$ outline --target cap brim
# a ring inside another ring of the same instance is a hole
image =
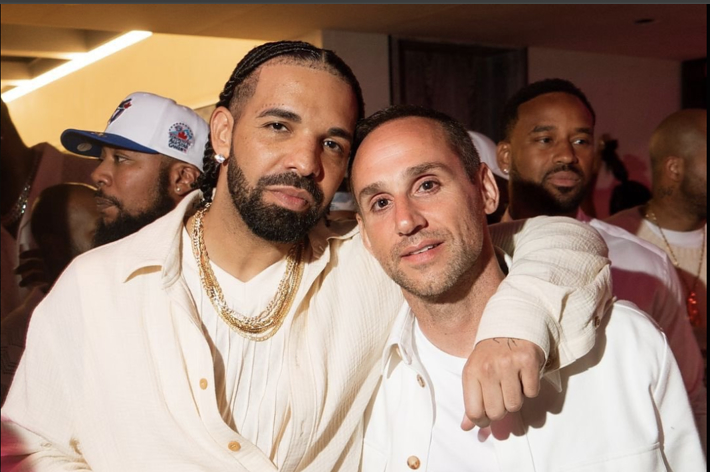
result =
[[[72,129],[67,129],[62,134],[60,139],[63,146],[69,151],[73,153],[85,156],[97,158],[101,156],[101,151],[104,146],[109,146],[143,153],[158,154],[158,152],[121,136],[108,133],[87,131]]]

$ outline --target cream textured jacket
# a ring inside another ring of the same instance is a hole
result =
[[[180,272],[181,240],[185,215],[199,199],[198,191],[170,213],[132,236],[84,254],[72,263],[34,313],[30,324],[26,350],[3,410],[2,448],[3,472],[16,462],[35,472],[63,470],[129,471],[273,471],[277,468],[248,439],[226,426],[217,409],[213,360],[194,305]],[[316,228],[310,235],[311,255],[305,294],[294,301],[285,362],[289,376],[292,425],[291,448],[278,470],[356,471],[361,457],[364,412],[380,378],[380,355],[404,297],[365,250],[356,231],[333,225]],[[516,243],[516,253],[511,272],[487,308],[497,315],[485,315],[480,338],[503,336],[523,337],[544,347],[552,365],[564,365],[585,354],[594,343],[595,327],[607,311],[610,294],[608,262],[601,239],[584,225],[566,218],[544,218],[527,222],[514,237],[500,238],[501,243]]]

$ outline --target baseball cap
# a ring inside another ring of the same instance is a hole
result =
[[[143,153],[162,154],[195,165],[201,172],[203,168],[203,155],[209,132],[208,124],[190,108],[177,104],[174,100],[146,92],[136,92],[123,99],[109,118],[106,129],[102,132],[68,129],[61,134],[61,143],[68,150],[77,154],[92,157],[100,157],[102,147],[106,145]]]
[[[493,173],[493,174],[506,180],[508,180],[508,175],[502,172],[497,162],[497,148],[495,143],[488,137],[481,133],[473,131],[468,131],[469,136],[470,136],[482,162],[486,163]]]

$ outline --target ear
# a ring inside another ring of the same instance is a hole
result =
[[[496,148],[496,158],[499,168],[507,175],[511,167],[511,148],[510,143],[505,141],[501,141]]]
[[[230,111],[224,107],[218,107],[213,111],[210,121],[211,143],[215,153],[228,157],[230,154],[232,135],[234,123],[234,119]]]
[[[366,231],[364,223],[361,216],[359,212],[356,214],[356,218],[363,243],[364,247],[367,249],[370,254],[372,254],[372,250],[370,241]]]
[[[170,167],[169,176],[171,185],[170,188],[171,195],[176,202],[189,193],[195,188],[195,184],[200,174],[200,172],[194,165],[179,161],[177,161]]]
[[[678,183],[682,181],[685,168],[685,161],[681,157],[673,156],[668,156],[664,163],[664,167],[666,176],[673,182]]]
[[[479,170],[480,190],[485,213],[489,215],[495,212],[498,207],[500,194],[493,174],[489,167],[485,163],[481,163]]]

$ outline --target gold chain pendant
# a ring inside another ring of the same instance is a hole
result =
[[[257,315],[252,317],[245,316],[228,307],[221,288],[212,270],[204,241],[203,218],[211,204],[207,204],[195,214],[194,224],[192,234],[192,244],[202,284],[213,306],[224,322],[233,330],[243,337],[255,341],[264,341],[275,335],[283,323],[291,307],[299,288],[304,268],[302,259],[304,250],[303,240],[292,247],[287,255],[287,266],[276,293],[265,309]]]

